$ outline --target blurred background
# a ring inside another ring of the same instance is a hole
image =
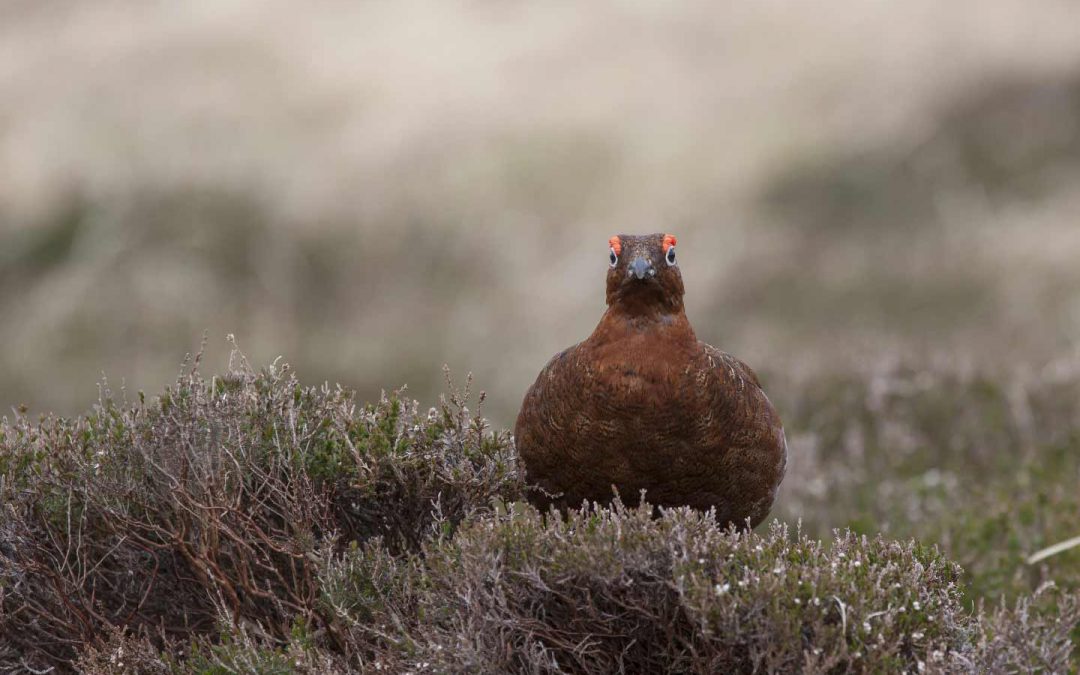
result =
[[[282,355],[307,383],[342,382],[367,399],[404,384],[426,406],[444,390],[442,364],[489,393],[486,412],[497,425],[511,426],[523,393],[551,354],[587,336],[603,311],[609,235],[666,231],[677,234],[689,314],[699,337],[749,361],[773,388],[824,372],[872,370],[896,362],[992,369],[1040,368],[1077,358],[1080,312],[1080,8],[1065,0],[953,0],[690,3],[351,2],[5,0],[0,12],[0,406],[74,414],[92,406],[103,373],[114,387],[160,392],[207,333],[206,372],[225,370],[231,332],[256,367]]]

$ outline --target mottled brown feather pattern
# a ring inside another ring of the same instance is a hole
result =
[[[665,234],[637,237],[620,234],[617,260],[607,273],[607,310],[590,338],[558,354],[547,364],[525,396],[514,432],[528,482],[539,487],[533,497],[538,506],[577,507],[585,500],[609,503],[616,489],[625,503],[636,503],[643,489],[649,502],[663,506],[715,507],[720,522],[756,525],[767,516],[784,473],[787,448],[781,421],[750,367],[730,355],[697,340],[683,307],[683,285],[678,265],[666,261]]]

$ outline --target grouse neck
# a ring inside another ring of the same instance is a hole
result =
[[[648,309],[651,311],[630,311],[620,304],[613,304],[607,309],[594,332],[596,336],[616,337],[623,334],[650,332],[664,334],[672,339],[680,339],[696,342],[696,337],[682,306],[670,309],[659,305]]]

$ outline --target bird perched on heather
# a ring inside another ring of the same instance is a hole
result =
[[[531,492],[538,507],[578,507],[585,500],[609,503],[616,489],[624,502],[634,504],[645,489],[648,502],[662,506],[688,506],[704,510],[714,507],[719,522],[754,527],[767,516],[785,471],[787,445],[779,416],[760,386],[755,373],[738,359],[698,340],[683,310],[684,287],[676,255],[676,238],[668,233],[643,236],[620,235],[610,238],[606,297],[608,308],[588,339],[557,354],[544,368],[526,394],[515,427],[515,439],[527,482],[540,488]]]

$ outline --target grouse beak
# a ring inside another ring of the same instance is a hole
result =
[[[628,276],[634,276],[637,280],[641,280],[655,276],[656,273],[650,260],[640,257],[634,259],[629,266]]]

